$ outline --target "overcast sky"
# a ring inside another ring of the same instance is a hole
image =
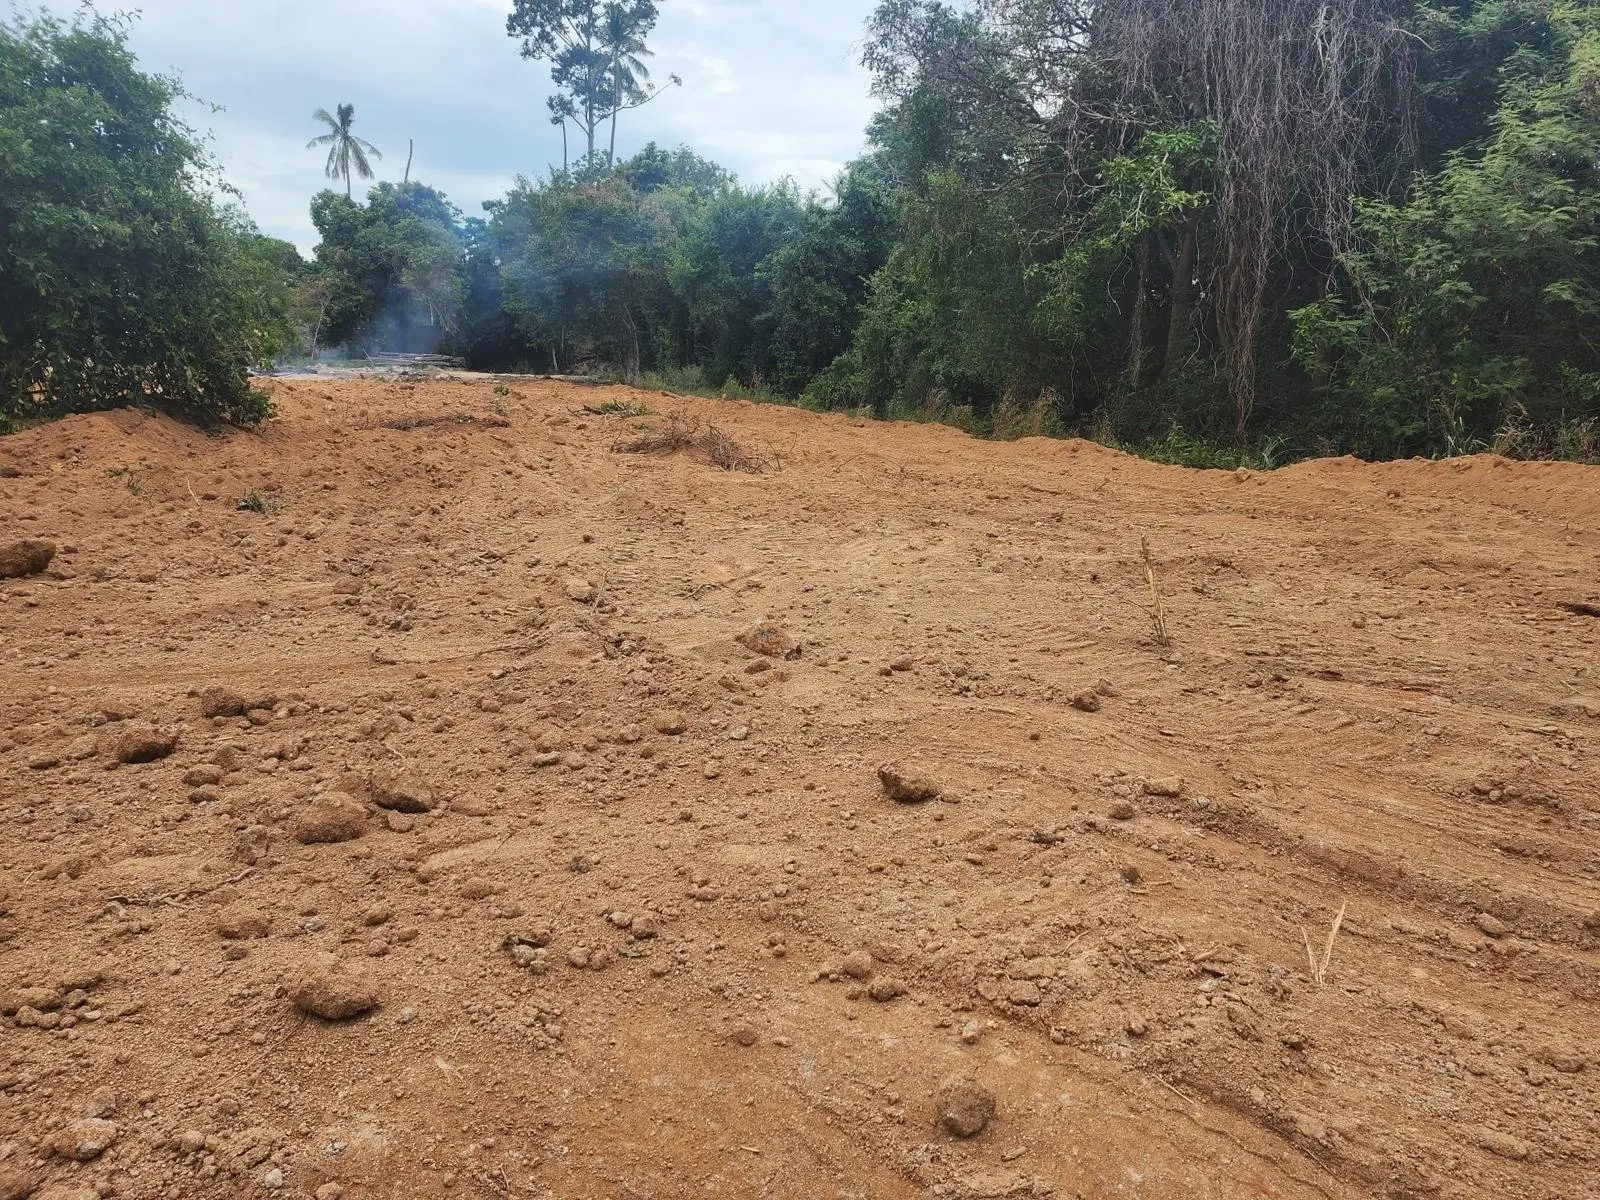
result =
[[[436,186],[469,215],[480,215],[482,201],[503,194],[517,174],[539,175],[561,158],[560,135],[547,118],[548,65],[522,60],[504,28],[511,0],[140,0],[131,42],[145,70],[180,73],[190,93],[223,110],[191,109],[191,122],[215,134],[213,150],[261,229],[311,250],[317,238],[307,213],[325,158],[304,145],[319,132],[309,114],[353,102],[358,133],[383,151],[379,179],[403,177],[408,137],[417,140],[412,178]],[[618,155],[630,154],[651,138],[669,147],[686,144],[754,184],[791,176],[806,190],[823,187],[860,148],[872,107],[867,76],[858,64],[863,27],[874,0],[658,0],[662,16],[651,39],[653,76],[681,75],[686,86],[621,119]],[[104,12],[118,7],[113,0],[98,0]]]

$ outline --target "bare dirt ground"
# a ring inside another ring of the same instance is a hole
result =
[[[215,437],[129,412],[77,418],[0,441],[0,542],[45,538],[60,548],[48,571],[0,585],[0,1197],[947,1197],[1600,1197],[1600,622],[1600,470],[1484,459],[1377,466],[1329,460],[1262,475],[1164,469],[1081,442],[980,443],[956,432],[553,382],[276,380],[281,417],[259,433]],[[764,469],[718,470],[703,444],[648,455],[613,452],[676,413],[716,425]],[[1173,646],[1154,641],[1140,538],[1149,537]],[[941,794],[918,804],[891,800],[877,771],[891,761]],[[978,1089],[941,1124],[941,1086],[964,1075]],[[582,411],[609,402],[649,404],[644,419]]]

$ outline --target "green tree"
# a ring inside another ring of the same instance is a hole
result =
[[[1295,312],[1297,356],[1323,387],[1321,421],[1335,439],[1361,454],[1380,456],[1472,450],[1500,433],[1549,453],[1565,428],[1600,421],[1600,348],[1592,338],[1600,312],[1600,13],[1591,6],[1558,3],[1548,9],[1549,23],[1538,45],[1508,59],[1488,140],[1450,152],[1436,171],[1418,174],[1405,200],[1365,199],[1356,208],[1362,247],[1342,259],[1349,287]]]
[[[395,185],[385,182],[372,189],[365,205],[325,190],[312,201],[311,215],[321,237],[315,256],[328,296],[314,295],[322,316],[322,341],[354,347],[374,346],[405,352],[438,350],[455,337],[466,292],[466,263],[460,213],[438,191],[419,183]]]
[[[563,169],[567,169],[566,126],[569,121],[577,127],[586,145],[585,165],[594,165],[598,130],[610,123],[610,149],[606,162],[614,162],[618,115],[654,101],[663,91],[651,82],[643,60],[650,55],[645,41],[657,21],[658,11],[653,0],[515,0],[507,24],[508,35],[520,41],[520,53],[524,59],[549,61],[557,93],[547,101],[552,121],[563,130]],[[668,87],[681,85],[680,77],[671,75]]]
[[[320,108],[313,113],[313,119],[322,122],[330,131],[307,142],[307,149],[328,147],[329,151],[324,173],[328,179],[344,178],[347,189],[347,198],[352,196],[352,167],[356,176],[365,180],[375,178],[368,156],[381,160],[382,153],[370,143],[353,134],[354,107],[350,104],[338,104],[335,116]]]
[[[177,81],[141,72],[127,45],[127,21],[84,14],[69,23],[47,15],[0,26],[0,424],[125,405],[161,408],[200,422],[254,423],[269,412],[267,397],[250,387],[250,371],[275,359],[292,334],[288,303],[299,257],[284,243],[261,237],[237,210],[219,207],[211,197],[220,184],[196,137],[172,112],[183,93]]]

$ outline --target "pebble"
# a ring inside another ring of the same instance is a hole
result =
[[[114,1122],[100,1118],[84,1118],[66,1124],[51,1137],[50,1148],[61,1157],[80,1162],[88,1162],[97,1158],[118,1139],[119,1131]]]
[[[996,1098],[993,1092],[980,1084],[971,1075],[957,1075],[946,1079],[939,1089],[936,1098],[936,1118],[938,1125],[947,1133],[956,1138],[969,1138],[981,1133],[995,1117],[997,1108]]]
[[[367,814],[366,808],[348,794],[330,793],[309,803],[290,819],[288,829],[296,841],[306,845],[343,843],[361,837],[366,828]]]
[[[729,1033],[729,1039],[736,1044],[746,1048],[754,1046],[758,1040],[758,1033],[754,1026],[748,1023],[741,1023],[734,1026]]]
[[[1154,797],[1169,798],[1176,798],[1181,796],[1186,782],[1183,777],[1173,776],[1144,780],[1143,785],[1144,794]]]
[[[240,940],[263,939],[270,935],[271,927],[270,917],[259,909],[243,903],[234,903],[223,908],[217,915],[216,930],[226,940]]]
[[[270,1190],[279,1190],[285,1185],[285,1176],[281,1168],[273,1167],[264,1173],[262,1180],[262,1186]]]
[[[857,950],[845,956],[840,965],[840,971],[851,978],[858,980],[865,980],[873,974],[874,968],[872,956],[866,950]]]
[[[209,718],[242,716],[253,708],[262,707],[262,702],[251,702],[236,692],[219,686],[205,688],[200,695],[201,714],[205,717]]]
[[[1133,819],[1136,814],[1135,808],[1131,801],[1124,799],[1113,802],[1109,810],[1109,816],[1115,820],[1124,821]]]
[[[42,573],[47,569],[57,552],[56,544],[44,540],[28,539],[9,544],[0,549],[0,579],[25,577]]]
[[[380,808],[410,814],[430,813],[437,805],[432,788],[426,782],[411,772],[399,771],[380,771],[374,773],[369,782],[372,799]]]
[[[1487,936],[1498,939],[1504,937],[1510,932],[1510,928],[1507,924],[1488,912],[1480,912],[1475,919],[1475,926]]]
[[[376,993],[364,977],[356,973],[330,969],[316,972],[303,979],[288,992],[291,1003],[301,1012],[329,1021],[342,1021],[370,1012],[379,1005]]]
[[[879,767],[877,773],[885,794],[891,799],[901,803],[921,803],[939,798],[943,791],[942,785],[926,776],[915,772],[897,763],[888,763]]]
[[[158,761],[171,755],[176,748],[178,737],[176,733],[161,731],[148,724],[131,724],[121,731],[111,747],[112,756],[119,762],[126,764],[142,764]]]
[[[868,995],[871,1000],[881,1003],[889,1002],[906,994],[906,985],[897,978],[886,976],[874,979],[868,986]]]
[[[564,586],[564,590],[567,597],[574,602],[585,604],[593,603],[597,597],[597,590],[591,582],[581,577],[574,577],[566,580]]]

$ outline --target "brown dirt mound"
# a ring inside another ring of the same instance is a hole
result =
[[[979,443],[953,430],[683,398],[683,417],[784,470],[720,471],[703,453],[611,454],[619,426],[580,407],[661,399],[616,388],[468,379],[427,382],[275,381],[282,419],[222,439],[132,412],[80,417],[0,440],[0,530],[60,548],[47,574],[0,582],[0,1180],[130,1197],[732,1196],[1574,1197],[1593,1193],[1600,1097],[1600,681],[1594,650],[1600,470],[1479,458],[1443,463],[1313,462],[1268,475],[1161,468],[1084,442]],[[1155,645],[1141,539],[1148,538],[1172,647]],[[914,766],[919,804],[896,804],[879,767]],[[805,652],[774,656],[749,638],[768,625]],[[248,494],[273,496],[271,512],[234,511]]]

